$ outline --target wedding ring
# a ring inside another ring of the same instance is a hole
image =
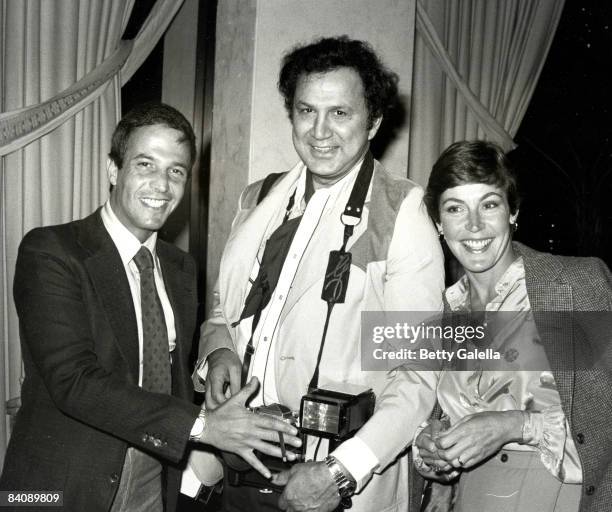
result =
[[[458,464],[463,467],[465,463],[465,462],[461,460],[461,456],[460,455],[457,459]]]

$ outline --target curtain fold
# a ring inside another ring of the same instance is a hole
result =
[[[182,4],[183,0],[166,0],[156,2],[136,37],[133,41],[120,41],[115,51],[104,59],[87,74],[78,81],[42,103],[6,112],[0,113],[0,156],[8,154],[45,135],[70,118],[100,96],[114,76],[120,73],[122,86],[128,82],[156,45]],[[78,55],[77,59],[87,61],[88,55]],[[124,18],[121,24],[123,34],[126,22]],[[91,23],[92,16],[87,16],[86,24]],[[132,0],[125,5],[131,10]]]
[[[12,285],[18,245],[26,232],[35,227],[66,222],[89,214],[107,198],[109,186],[105,170],[111,135],[121,113],[121,85],[129,79],[157,43],[184,0],[158,0],[134,41],[120,41],[133,9],[134,0],[0,0],[0,112],[0,185],[0,270],[0,331],[2,336],[0,394],[0,464],[1,468],[10,430],[6,402],[19,396],[22,373],[18,321],[12,298]]]
[[[432,166],[439,154],[452,142],[465,139],[487,139],[497,142],[507,151],[515,146],[512,138],[519,127],[533,93],[550,47],[563,9],[564,0],[463,0],[459,2],[451,0],[418,0],[411,116],[411,139],[408,174],[411,178],[425,186]]]
[[[34,106],[0,114],[0,157],[11,153],[42,137],[68,120],[102,95],[105,91],[110,81],[119,71],[130,54],[133,45],[133,41],[121,41],[116,51],[84,77],[48,100]]]

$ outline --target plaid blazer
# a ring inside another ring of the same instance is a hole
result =
[[[580,456],[583,472],[582,495],[579,512],[600,512],[612,510],[612,400],[610,396],[612,387],[612,327],[609,321],[612,315],[594,315],[586,312],[612,311],[612,275],[606,265],[599,259],[558,256],[537,251],[517,242],[513,242],[514,250],[524,258],[527,290],[537,327],[553,372],[565,414],[569,421],[571,433]],[[411,492],[411,512],[419,511],[423,481],[417,471],[412,471]]]
[[[582,497],[579,512],[600,512],[612,510],[612,400],[610,396],[612,388],[612,328],[609,324],[610,314],[581,316],[579,312],[612,311],[612,276],[606,265],[597,258],[564,257],[538,252],[515,242],[515,250],[524,257],[527,290],[538,329],[552,369],[565,413],[580,457],[583,471]],[[570,325],[571,315],[542,315],[549,311],[577,312]],[[556,325],[551,325],[550,319],[556,320]]]

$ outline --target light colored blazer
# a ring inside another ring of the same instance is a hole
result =
[[[367,196],[362,220],[349,242],[352,259],[351,273],[345,303],[336,305],[332,313],[320,371],[321,387],[327,381],[366,385],[379,393],[386,383],[386,373],[361,371],[360,326],[360,311],[406,310],[437,311],[442,309],[443,259],[436,233],[422,203],[422,189],[408,180],[391,176],[375,161],[374,176]],[[279,322],[279,332],[274,362],[277,389],[281,402],[297,411],[314,369],[327,307],[320,295],[330,250],[338,249],[342,240],[343,227],[339,219],[345,204],[338,200],[330,212],[324,214],[303,257]],[[212,315],[202,327],[199,356],[204,359],[216,348],[230,348],[242,356],[247,340],[239,338],[231,323],[239,318],[249,287],[249,278],[260,246],[270,234],[270,225],[279,210],[284,209],[304,166],[300,163],[278,180],[261,203],[256,205],[261,181],[245,188],[222,259]],[[402,457],[381,475],[377,475],[353,501],[353,510],[406,510],[408,497],[408,467],[406,457]],[[381,442],[386,437],[386,428],[379,432]]]

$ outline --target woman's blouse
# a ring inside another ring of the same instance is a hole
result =
[[[443,371],[440,376],[437,392],[439,403],[452,424],[465,416],[485,411],[523,410],[530,413],[526,430],[531,440],[527,444],[509,443],[503,447],[509,450],[535,450],[539,452],[542,463],[558,479],[567,483],[582,483],[582,473],[580,461],[562,408],[559,394],[534,321],[525,282],[525,270],[522,257],[518,257],[509,267],[495,286],[496,296],[487,304],[484,321],[495,316],[494,312],[511,312],[517,315],[501,313],[504,318],[503,328],[496,331],[491,347],[502,354],[501,366],[506,371],[483,370],[479,361],[461,361],[460,366],[453,368],[465,371]],[[470,312],[469,280],[465,276],[444,292],[452,312]],[[492,366],[487,361],[487,369]]]

